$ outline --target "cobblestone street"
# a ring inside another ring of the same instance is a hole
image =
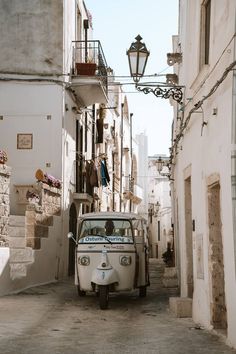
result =
[[[187,353],[216,354],[232,354],[236,352],[228,347],[216,336],[204,330],[200,330],[190,319],[177,319],[169,313],[168,304],[168,293],[175,295],[175,289],[169,290],[161,287],[161,277],[163,266],[151,259],[150,271],[152,284],[145,299],[140,299],[137,291],[131,294],[127,293],[111,296],[108,310],[100,310],[96,296],[90,295],[82,298],[78,298],[72,279],[57,283],[33,288],[16,295],[1,297],[0,302],[0,342],[1,354],[39,354],[43,353],[54,354],[91,353],[102,354],[118,353],[179,354]]]

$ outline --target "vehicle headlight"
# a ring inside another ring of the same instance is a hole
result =
[[[78,262],[80,265],[87,266],[90,264],[90,257],[88,256],[81,256],[78,258]]]
[[[120,264],[124,266],[127,266],[131,264],[131,256],[120,256]]]

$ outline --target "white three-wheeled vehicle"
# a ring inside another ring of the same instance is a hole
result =
[[[105,309],[108,307],[109,293],[113,292],[130,291],[138,288],[140,297],[146,297],[146,288],[149,284],[148,261],[148,249],[146,229],[142,218],[134,213],[102,212],[98,213],[91,213],[82,215],[79,219],[77,237],[70,233],[68,234],[68,238],[73,238],[76,244],[75,250],[76,254],[75,259],[75,283],[78,288],[78,292],[79,296],[83,296],[88,292],[92,291],[96,292],[99,298],[99,304],[101,309]]]

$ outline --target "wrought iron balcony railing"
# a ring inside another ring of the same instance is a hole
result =
[[[88,41],[73,41],[73,75],[78,75],[78,76],[82,75],[99,77],[99,78],[107,90],[107,71],[108,67],[100,41],[96,40],[90,40]]]

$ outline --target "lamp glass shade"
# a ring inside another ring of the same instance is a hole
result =
[[[164,165],[164,161],[160,158],[158,158],[157,163],[157,171],[160,173],[162,170]]]
[[[150,53],[147,49],[145,44],[141,42],[142,37],[138,35],[136,38],[136,42],[132,43],[129,50],[127,52],[128,57],[129,61],[130,73],[133,78],[133,79],[137,83],[144,74],[147,61],[148,57]]]

